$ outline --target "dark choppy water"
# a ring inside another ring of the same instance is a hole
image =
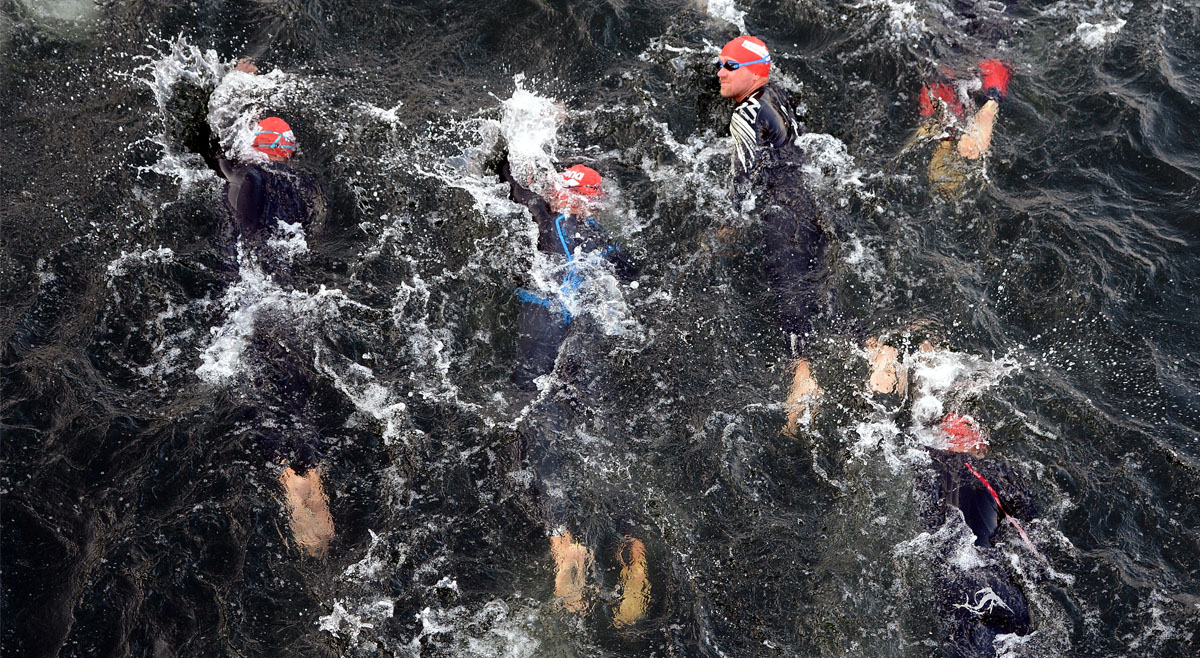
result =
[[[3,425],[3,653],[14,656],[929,655],[938,638],[934,571],[976,561],[1002,563],[1030,599],[1036,632],[1000,647],[1005,656],[1192,656],[1200,642],[1200,359],[1197,355],[1200,221],[1200,5],[1193,1],[1012,3],[788,2],[402,2],[303,0],[110,2],[7,0],[0,5],[2,167]],[[598,551],[597,578],[611,588],[613,537],[632,531],[647,539],[652,567],[652,615],[634,630],[614,631],[600,590],[588,615],[555,609],[547,541],[511,446],[531,419],[507,379],[515,347],[515,287],[536,262],[527,221],[486,167],[502,144],[535,166],[588,160],[620,186],[603,220],[643,263],[639,286],[591,290],[580,329],[566,341],[551,405],[576,439],[569,448],[579,531]],[[919,387],[902,414],[879,410],[855,391],[866,370],[855,339],[829,329],[816,347],[815,366],[831,400],[806,437],[781,437],[786,360],[751,241],[714,255],[712,230],[726,212],[727,112],[706,69],[718,46],[739,32],[732,19],[767,40],[804,115],[815,180],[839,233],[834,278],[845,307],[910,354]],[[326,182],[331,211],[325,225],[274,243],[276,265],[266,273],[221,237],[220,182],[177,147],[196,115],[197,94],[243,52],[259,54],[264,76],[227,81],[212,110],[230,119],[272,110],[291,119],[305,152],[300,164]],[[1026,477],[1040,510],[1028,529],[1048,563],[1033,560],[1011,536],[994,552],[954,549],[953,527],[929,536],[916,509],[931,421],[945,408],[971,412],[990,428],[993,449]],[[962,70],[993,54],[1018,64],[983,179],[957,204],[932,199],[924,187],[923,154],[901,150],[915,125],[915,91],[938,64]],[[330,443],[324,464],[339,536],[323,561],[291,548],[274,465],[255,446],[252,407],[289,409],[264,382],[280,367],[297,367],[312,384],[301,416]],[[929,338],[939,349],[918,361],[915,345]]]

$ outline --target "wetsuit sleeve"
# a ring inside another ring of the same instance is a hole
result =
[[[618,245],[614,244],[606,254],[605,258],[613,264],[616,274],[624,281],[630,281],[636,278],[638,273],[638,269],[629,256],[627,252]]]
[[[512,174],[510,164],[505,160],[499,172],[502,180],[510,185],[510,199],[527,207],[536,215],[550,215],[551,211],[547,202],[542,197],[516,181]]]
[[[227,172],[233,175],[228,177],[230,184],[228,193],[235,217],[239,224],[238,228],[243,233],[254,233],[265,226],[264,213],[266,206],[266,186],[262,170],[256,167],[243,167],[235,165]]]
[[[555,214],[546,200],[536,193],[517,182],[512,174],[510,165],[506,160],[499,170],[500,178],[510,185],[510,198],[514,201],[526,206],[529,210],[539,229],[539,250],[554,252],[558,251],[558,239],[555,224]]]

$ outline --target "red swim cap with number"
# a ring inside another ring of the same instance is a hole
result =
[[[754,36],[741,36],[730,41],[722,48],[720,55],[741,63],[752,62],[763,59],[770,59],[770,54],[764,42]],[[769,77],[771,61],[748,65],[749,70],[762,77]]]
[[[945,416],[941,423],[941,429],[947,436],[947,450],[960,453],[985,452],[987,448],[987,442],[981,434],[975,420],[970,415],[960,415],[953,412]]]
[[[601,194],[602,177],[594,170],[582,164],[577,164],[560,173],[559,191],[591,196]]]
[[[278,117],[268,117],[259,121],[256,126],[253,143],[254,148],[272,157],[288,159],[294,154],[296,143],[293,133],[289,125],[282,119]]]

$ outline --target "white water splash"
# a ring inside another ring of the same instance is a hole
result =
[[[318,344],[316,365],[322,372],[330,377],[336,388],[342,392],[358,411],[383,424],[382,437],[385,445],[391,445],[401,438],[402,421],[407,417],[407,404],[399,399],[393,391],[376,380],[374,372],[370,368],[328,352]],[[331,363],[338,358],[340,363]]]
[[[272,250],[283,260],[290,263],[299,255],[308,253],[309,249],[305,232],[300,222],[290,223],[282,222],[277,223],[266,243],[268,247]]]
[[[282,314],[294,323],[301,323],[311,319],[323,317],[330,311],[336,313],[339,306],[351,302],[341,290],[322,287],[313,294],[295,290],[285,291],[264,272],[258,264],[248,257],[239,244],[240,281],[229,288],[219,302],[228,314],[222,326],[210,328],[212,339],[200,354],[202,363],[196,370],[197,377],[209,384],[218,384],[232,381],[245,371],[242,356],[259,318],[269,313]]]
[[[229,69],[213,91],[209,101],[209,121],[226,154],[240,161],[250,163],[265,163],[269,161],[266,155],[252,146],[254,138],[254,125],[263,117],[277,115],[287,121],[287,109],[304,90],[296,77],[277,69],[265,74],[251,74]],[[300,153],[304,146],[298,139],[295,153]]]
[[[886,13],[887,22],[891,32],[894,37],[901,40],[918,38],[929,31],[924,18],[920,15],[917,4],[913,2],[904,2],[893,0],[869,0],[866,2],[851,6],[855,9],[874,8]]]
[[[746,32],[745,20],[746,11],[738,9],[733,0],[706,0],[705,4],[705,8],[709,15],[713,17],[730,23],[737,27],[740,35]]]
[[[858,169],[844,142],[832,135],[817,133],[805,133],[796,138],[796,144],[807,154],[803,170],[815,189],[833,187],[839,189],[863,187],[863,172]]]
[[[1075,37],[1085,48],[1094,49],[1102,46],[1114,35],[1120,32],[1127,22],[1120,18],[1098,23],[1082,22],[1076,27]]]
[[[351,641],[357,643],[360,635],[364,630],[375,628],[375,624],[386,620],[392,617],[394,613],[394,603],[389,599],[382,599],[357,607],[354,612],[348,611],[343,605],[343,601],[335,601],[333,610],[330,615],[319,617],[318,626],[320,630],[328,632],[337,637],[346,637]]]
[[[147,249],[141,252],[130,252],[122,251],[121,255],[109,263],[106,269],[110,287],[113,279],[125,275],[131,265],[140,265],[170,263],[175,261],[175,254],[170,248],[162,247],[156,249]]]
[[[1019,364],[1011,357],[990,360],[984,357],[945,350],[933,350],[910,355],[905,361],[909,362],[910,392],[913,398],[911,416],[918,436],[930,446],[939,448],[943,437],[938,433],[921,429],[930,426],[936,426],[948,411],[958,411],[958,406],[969,399],[977,397],[1020,368]]]
[[[530,189],[541,194],[550,192],[549,183],[555,172],[557,137],[560,124],[568,115],[565,106],[551,98],[542,96],[524,87],[525,78],[523,74],[514,76],[515,88],[511,97],[501,103],[501,113],[500,132],[508,148],[508,158],[516,181],[530,181]]]

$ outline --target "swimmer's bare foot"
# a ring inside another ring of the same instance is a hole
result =
[[[563,531],[555,534],[551,538],[551,551],[555,564],[555,596],[565,609],[572,612],[579,612],[584,608],[583,593],[586,577],[592,561],[591,550],[574,541],[571,533]]]
[[[881,344],[874,338],[869,338],[864,344],[868,360],[871,366],[871,371],[868,382],[868,386],[872,392],[884,394],[892,394],[903,396],[907,390],[907,370],[898,363],[897,350],[893,347]]]
[[[822,391],[811,374],[807,360],[799,358],[794,365],[794,376],[786,403],[788,408],[787,424],[784,431],[789,435],[795,436],[801,422],[807,425],[811,420],[817,408]]]
[[[618,580],[621,599],[614,616],[614,625],[619,628],[633,625],[645,617],[650,598],[650,589],[644,543],[637,538],[627,537],[628,542],[623,544],[618,550],[618,558],[622,565]]]
[[[321,482],[319,469],[310,469],[304,476],[298,475],[289,465],[279,477],[285,491],[285,498],[290,514],[290,527],[295,541],[302,551],[311,556],[323,557],[334,534],[334,523],[328,507],[328,501]]]

